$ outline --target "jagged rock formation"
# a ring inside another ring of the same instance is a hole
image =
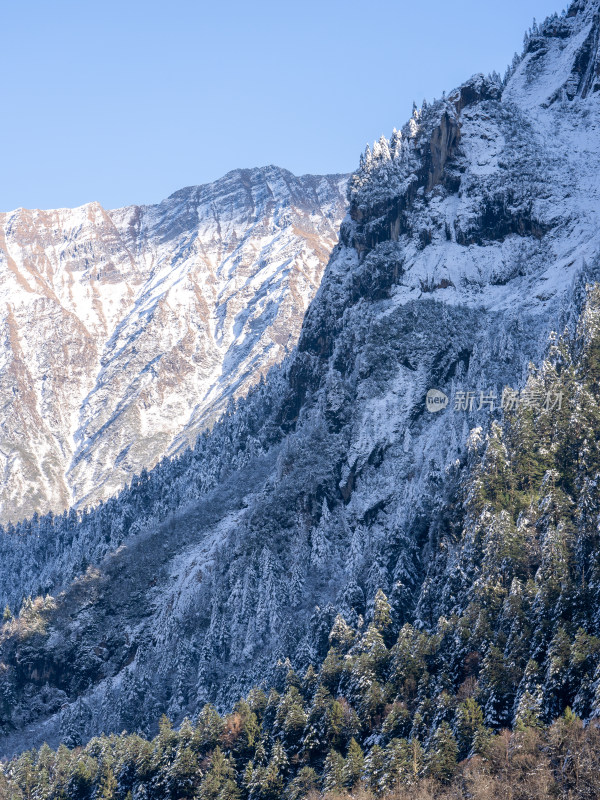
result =
[[[156,206],[133,206],[108,212],[95,202],[79,208],[44,211],[20,209],[0,215],[0,299],[3,336],[0,351],[0,470],[0,522],[15,521],[34,514],[85,505],[111,496],[143,469],[153,467],[161,458],[193,443],[200,431],[214,423],[231,398],[241,396],[293,347],[307,306],[319,284],[345,209],[346,176],[294,176],[283,169],[236,170],[214,184],[183,189]]]
[[[175,462],[163,464],[121,496],[78,521],[73,516],[21,528],[2,537],[2,596],[15,606],[28,591],[54,594],[47,610],[27,608],[34,630],[8,628],[2,643],[4,752],[45,739],[78,741],[100,730],[150,728],[163,710],[177,720],[209,699],[227,707],[251,685],[274,676],[276,660],[288,658],[299,669],[323,660],[336,614],[358,629],[371,615],[376,591],[382,588],[392,604],[393,624],[433,625],[427,587],[446,587],[441,556],[460,532],[457,491],[469,469],[467,444],[500,413],[479,402],[481,394],[524,385],[531,362],[541,364],[552,331],[574,324],[585,298],[585,284],[600,277],[600,137],[600,94],[597,90],[600,2],[587,0],[535,28],[506,82],[480,76],[414,115],[402,131],[368,149],[350,183],[350,211],[316,297],[307,312],[296,351],[250,397]],[[426,412],[425,393],[435,387],[450,396],[450,407],[440,415]],[[472,391],[477,399],[471,411],[453,411],[458,393]]]

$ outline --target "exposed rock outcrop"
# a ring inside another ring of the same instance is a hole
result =
[[[318,286],[345,211],[346,176],[294,176],[283,169],[236,170],[213,184],[183,189],[156,206],[104,210],[97,202],[72,210],[41,211],[20,209],[0,215],[0,448],[0,523],[109,498],[143,470],[191,443],[222,414],[230,399],[242,396],[295,345],[304,313]]]

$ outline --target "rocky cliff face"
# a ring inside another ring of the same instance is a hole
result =
[[[194,442],[199,432],[216,421],[230,399],[244,395],[296,342],[304,313],[318,286],[345,210],[346,176],[294,176],[283,169],[271,168],[234,171],[215,183],[181,190],[156,206],[124,208],[109,212],[95,202],[80,208],[49,211],[18,210],[0,215],[0,316],[3,333],[0,348],[0,523],[109,498],[144,468]]]
[[[79,521],[71,517],[26,527],[2,537],[2,596],[15,605],[23,594],[40,590],[56,596],[46,607],[27,608],[23,624],[6,628],[2,645],[5,752],[36,741],[82,740],[99,730],[149,729],[163,710],[177,720],[209,699],[227,707],[249,686],[274,677],[276,660],[289,658],[298,670],[323,659],[336,613],[358,628],[370,617],[378,588],[391,600],[395,627],[406,621],[429,626],[422,593],[442,581],[440,559],[455,535],[456,490],[469,468],[467,442],[482,435],[501,411],[481,402],[481,392],[500,398],[504,386],[523,387],[531,362],[542,363],[551,332],[572,324],[582,308],[585,283],[600,278],[600,93],[597,89],[600,7],[597,0],[573,3],[566,15],[552,17],[529,35],[523,57],[505,81],[477,76],[447,97],[414,114],[402,131],[368,149],[350,183],[350,211],[316,296],[307,312],[296,351],[249,398],[176,462],[160,465],[149,477]],[[430,387],[444,391],[451,400],[445,413],[429,414],[424,401]],[[471,409],[453,410],[461,391],[477,398]]]

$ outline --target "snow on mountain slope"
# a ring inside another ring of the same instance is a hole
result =
[[[0,538],[4,574],[0,575],[1,596],[15,607],[20,596],[40,589],[55,595],[57,607],[44,612],[43,630],[32,635],[3,634],[0,657],[3,663],[2,753],[43,740],[79,742],[99,731],[150,730],[163,710],[177,721],[209,700],[228,707],[250,686],[275,679],[277,660],[289,659],[299,671],[325,658],[330,628],[338,612],[359,628],[371,616],[375,592],[381,588],[391,600],[395,627],[410,619],[424,627],[436,621],[418,616],[422,591],[451,531],[456,485],[468,468],[467,439],[501,413],[478,407],[480,394],[524,385],[530,363],[542,361],[551,332],[572,323],[580,313],[586,282],[600,279],[600,171],[599,0],[572,3],[567,14],[550,18],[527,39],[524,56],[506,83],[478,75],[447,97],[414,114],[402,131],[368,150],[350,183],[350,209],[319,289],[306,314],[296,350],[237,409],[173,463],[160,465],[148,478],[83,518],[46,521]],[[450,407],[438,415],[426,412],[425,395],[434,386],[449,395]],[[458,391],[476,395],[473,411],[453,410]],[[72,581],[90,562],[94,568]]]
[[[75,209],[0,213],[0,317],[3,334],[0,346],[0,522],[13,521],[37,512],[60,511],[73,504],[81,506],[111,496],[139,472],[190,443],[223,412],[230,398],[242,395],[294,346],[306,307],[317,288],[345,210],[346,176],[294,176],[283,169],[269,168],[234,171],[215,183],[181,190],[156,206],[134,206],[107,212],[97,202]]]

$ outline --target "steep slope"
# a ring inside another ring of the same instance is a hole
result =
[[[283,169],[269,168],[234,171],[215,183],[181,190],[156,206],[129,207],[108,212],[95,202],[74,210],[30,211],[22,209],[0,215],[0,316],[4,333],[0,350],[1,456],[0,523],[108,498],[140,472],[189,444],[222,413],[230,398],[242,395],[294,346],[307,305],[319,284],[345,209],[346,176],[294,176]]]
[[[6,627],[2,644],[5,752],[42,739],[78,741],[100,730],[150,729],[163,710],[177,721],[209,699],[227,707],[256,682],[276,680],[276,660],[288,658],[297,669],[322,662],[337,613],[358,630],[371,616],[378,589],[390,599],[394,630],[408,620],[433,628],[444,609],[427,597],[432,584],[442,601],[455,564],[442,557],[463,526],[458,493],[470,470],[467,446],[502,413],[481,402],[480,392],[500,398],[505,387],[523,388],[531,362],[541,364],[552,332],[575,324],[585,301],[585,284],[600,278],[600,137],[599,54],[600,2],[574,2],[566,15],[552,17],[528,36],[525,52],[506,83],[479,75],[414,116],[402,131],[368,149],[350,183],[350,211],[316,297],[307,312],[296,351],[230,415],[177,460],[163,464],[121,496],[78,521],[72,516],[21,527],[2,536],[2,594],[15,608],[23,594],[49,591],[56,599],[25,608],[22,626]],[[436,415],[427,412],[424,397],[434,387],[450,397],[449,409]],[[476,395],[472,410],[453,410],[462,392]]]

